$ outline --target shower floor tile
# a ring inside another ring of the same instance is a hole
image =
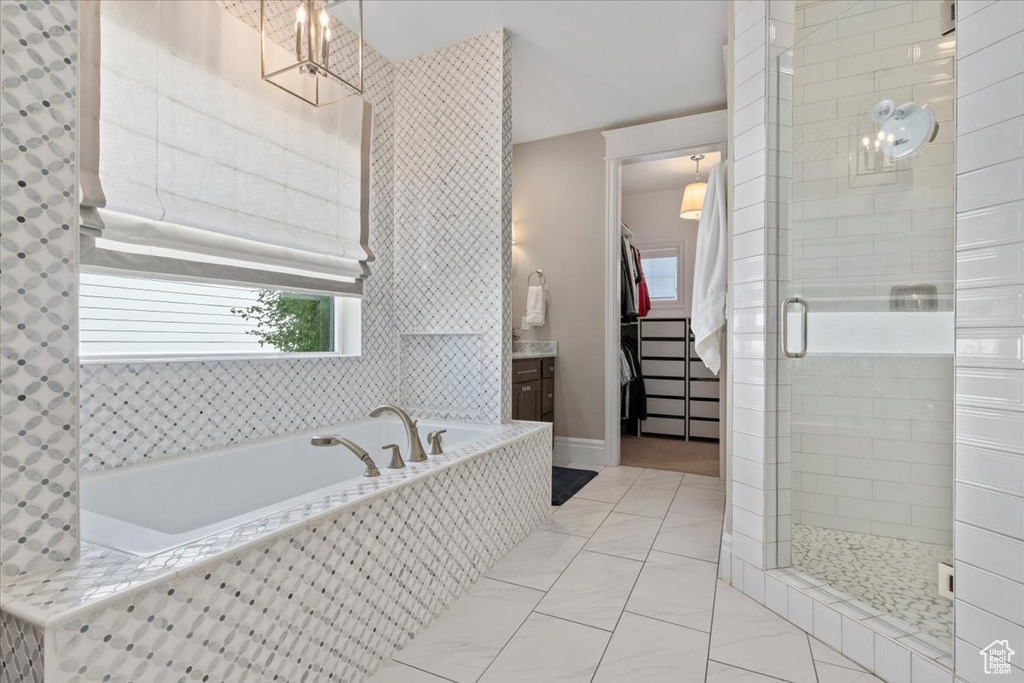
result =
[[[953,603],[937,593],[937,570],[939,562],[952,563],[953,553],[949,547],[899,539],[794,524],[792,528],[792,566],[858,602],[862,611],[878,611],[872,617],[875,622],[885,623],[883,631],[897,638],[910,635],[936,649],[949,653],[952,649]]]

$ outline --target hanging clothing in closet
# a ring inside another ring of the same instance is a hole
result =
[[[636,340],[624,336],[621,340],[620,358],[622,386],[621,417],[625,420],[647,420],[647,399],[638,346]]]
[[[624,224],[622,227],[620,265],[621,269],[621,322],[634,322],[641,318],[646,317],[651,307],[648,287],[642,269],[639,250],[634,247],[631,242],[631,235]]]

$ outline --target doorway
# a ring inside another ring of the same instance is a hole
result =
[[[726,112],[715,112],[605,132],[608,151],[607,263],[606,286],[606,464],[724,477],[725,424],[728,412],[723,369],[717,375],[708,370],[694,348],[690,324],[698,224],[693,215],[680,216],[686,187],[695,182],[699,163],[701,180],[706,182],[710,169],[725,159]]]

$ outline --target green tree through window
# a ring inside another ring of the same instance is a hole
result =
[[[231,312],[254,324],[257,328],[246,333],[256,336],[261,346],[270,346],[282,352],[333,352],[333,297],[289,293],[273,290],[259,290],[256,303],[244,308],[233,308]]]

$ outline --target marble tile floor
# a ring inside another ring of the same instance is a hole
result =
[[[543,683],[549,681],[608,683],[770,683],[870,683],[880,679],[716,578],[725,496],[724,483],[716,478],[624,466],[600,469],[599,475],[563,506],[445,612],[376,673],[370,683]]]

